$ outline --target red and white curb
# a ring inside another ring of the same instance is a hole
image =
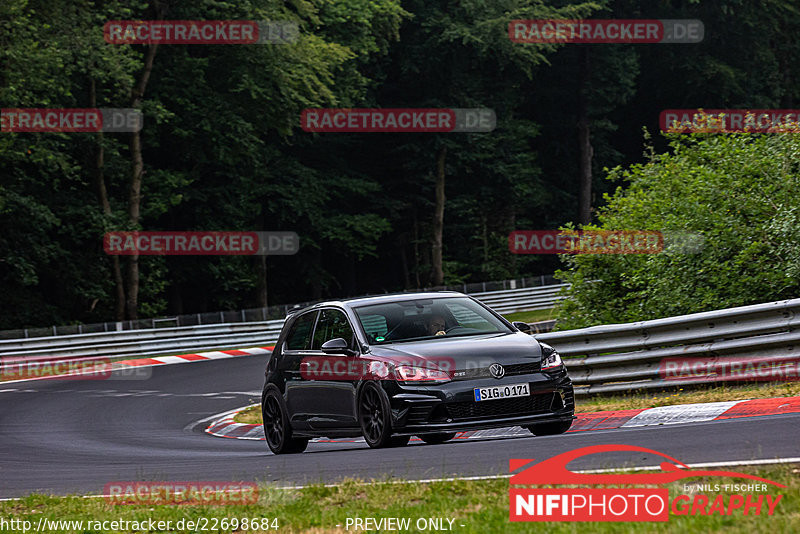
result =
[[[36,380],[81,379],[84,375],[88,380],[99,375],[106,379],[113,379],[113,372],[166,365],[179,364],[256,355],[270,354],[275,346],[258,347],[168,356],[142,358],[118,361],[106,365],[107,357],[92,357],[54,360],[32,360],[28,362],[15,362],[15,365],[31,365],[36,364],[36,369],[45,368],[58,369],[59,366],[95,362],[95,366],[64,373],[45,374],[41,376],[31,376],[19,379],[0,381],[1,385]]]
[[[578,418],[573,424],[569,432],[678,424],[757,416],[796,413],[800,413],[800,397],[773,398],[677,405],[643,409],[610,411],[578,414]]]
[[[258,347],[220,351],[205,352],[194,354],[190,354],[127,360],[111,363],[112,370],[124,369],[134,367],[148,367],[173,364],[190,363],[198,361],[212,360],[254,355],[261,355],[271,353],[274,346]]]
[[[584,413],[578,413],[568,433],[577,432],[649,426],[657,426],[781,414],[800,413],[800,397],[780,397],[774,398],[677,405],[645,409],[621,410]],[[242,407],[219,415],[204,431],[218,437],[253,440],[265,440],[262,425],[237,423],[233,420],[236,414],[249,407]],[[455,439],[469,439],[526,436],[530,435],[529,431],[520,427],[461,432]],[[361,442],[364,438],[352,438],[331,440],[320,438],[311,441],[321,443],[348,443]]]

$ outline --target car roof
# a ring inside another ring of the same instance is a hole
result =
[[[303,312],[324,307],[328,307],[332,306],[341,307],[354,308],[368,305],[408,301],[422,299],[430,299],[450,297],[468,297],[468,295],[454,291],[430,291],[429,292],[397,293],[357,297],[338,300],[334,300],[317,303],[300,309],[290,311],[287,317]]]

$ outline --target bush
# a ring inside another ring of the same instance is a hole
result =
[[[605,195],[606,205],[598,211],[599,226],[588,226],[583,229],[628,230],[654,230],[698,233],[704,238],[698,254],[669,249],[659,254],[633,254],[563,255],[562,260],[567,267],[556,275],[572,285],[565,300],[556,311],[560,329],[650,319],[778,300],[800,296],[800,148],[800,134],[779,134],[698,134],[669,136],[671,151],[663,154],[650,154],[646,163],[609,171],[608,180],[629,182],[626,188],[620,187],[611,195]]]

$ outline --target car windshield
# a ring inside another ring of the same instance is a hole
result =
[[[445,339],[449,337],[512,332],[507,326],[488,310],[470,298],[462,297],[448,297],[444,298],[409,300],[356,307],[355,311],[366,334],[370,344],[383,344],[426,339]]]

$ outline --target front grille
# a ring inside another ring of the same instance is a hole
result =
[[[541,363],[537,361],[538,362],[530,362],[515,364],[503,365],[505,372],[505,376],[515,376],[536,373],[541,371]],[[488,365],[487,367],[466,370],[464,375],[456,376],[460,379],[469,379],[487,377],[491,377]]]
[[[523,397],[475,402],[475,401],[451,403],[445,404],[450,416],[455,421],[475,418],[498,417],[507,417],[550,412],[554,397],[554,393],[548,393]]]
[[[516,364],[504,366],[505,370],[505,376],[511,376],[529,374],[541,371],[541,366],[540,362],[530,363]]]

